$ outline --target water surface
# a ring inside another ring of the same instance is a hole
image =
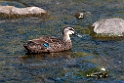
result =
[[[21,3],[19,0],[13,1],[15,0],[5,0],[7,1],[1,0],[0,4],[5,5],[13,5],[18,7],[37,6],[49,11],[50,16],[46,18],[36,17],[13,18],[5,18],[1,16],[0,25],[0,71],[0,82],[9,83],[36,83],[123,83],[124,81],[124,44],[124,39],[118,41],[116,40],[106,40],[106,41],[95,39],[91,37],[91,33],[88,27],[90,25],[97,20],[102,18],[119,17],[124,19],[124,0],[91,0],[36,0],[21,0]],[[28,40],[39,37],[45,35],[50,35],[61,38],[61,32],[64,27],[69,25],[75,27],[76,31],[85,36],[84,38],[79,38],[72,36],[71,37],[73,44],[73,48],[72,50],[60,53],[47,54],[31,55],[26,54],[26,50],[23,48],[23,44]],[[98,71],[103,67],[106,68],[110,72],[108,77],[99,79],[95,78],[86,78],[86,74]],[[77,19],[73,16],[78,12],[89,12],[92,14],[86,15],[84,19]]]

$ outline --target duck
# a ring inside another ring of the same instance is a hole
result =
[[[25,49],[26,49],[28,53],[38,53],[36,54],[43,53],[53,53],[65,51],[72,49],[72,44],[71,40],[70,35],[77,35],[77,33],[74,29],[73,27],[69,26],[68,26],[64,28],[62,32],[63,39],[60,39],[56,37],[52,36],[42,36],[42,37],[30,40],[29,39],[27,43],[23,45]]]

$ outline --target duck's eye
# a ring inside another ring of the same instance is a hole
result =
[[[74,29],[72,28],[70,29],[68,29],[74,31]]]

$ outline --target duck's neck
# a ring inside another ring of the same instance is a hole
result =
[[[66,34],[64,35],[63,36],[63,41],[67,42],[71,42],[70,37],[70,36]]]

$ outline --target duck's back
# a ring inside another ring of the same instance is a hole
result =
[[[27,50],[29,53],[38,53],[53,52],[58,52],[68,50],[72,48],[72,44],[71,41],[66,42],[62,40],[61,40],[58,38],[51,36],[52,37],[46,36],[42,37],[36,39],[30,40],[29,41],[26,45],[25,43],[24,46]]]

